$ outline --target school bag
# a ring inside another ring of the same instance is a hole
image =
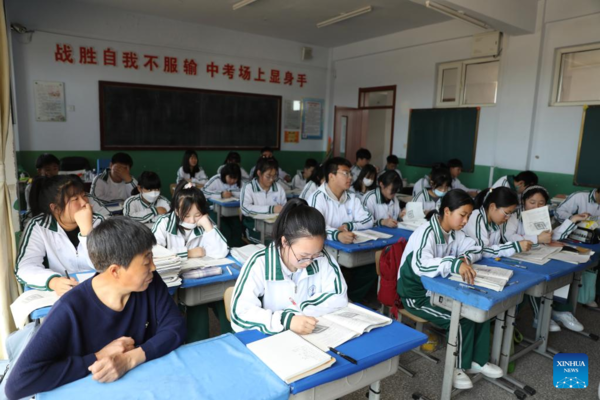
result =
[[[407,243],[406,238],[400,238],[395,244],[385,247],[381,255],[379,263],[380,269],[380,287],[378,293],[378,301],[385,306],[390,307],[390,311],[394,318],[398,319],[398,309],[403,309],[400,298],[397,292],[397,281],[398,273],[403,253]]]

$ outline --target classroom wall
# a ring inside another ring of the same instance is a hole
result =
[[[158,85],[189,87],[278,95],[290,100],[299,100],[306,97],[325,99],[327,95],[329,50],[313,45],[313,60],[301,62],[301,48],[303,44],[139,14],[73,1],[9,0],[6,3],[9,22],[18,22],[36,31],[30,44],[23,35],[13,35],[12,48],[15,79],[16,130],[18,137],[18,164],[31,171],[31,159],[37,152],[50,151],[54,152],[71,151],[95,161],[97,157],[106,155],[100,149],[98,81],[105,80]],[[74,110],[67,110],[67,122],[35,122],[33,87],[35,80],[64,82],[67,108],[74,105]],[[296,82],[292,86],[242,80],[236,75],[233,81],[222,75],[222,66],[227,63],[250,66],[253,72],[253,80],[259,67],[266,71],[274,69],[306,74],[308,83],[301,87]],[[298,143],[283,143],[283,128],[279,157],[283,167],[291,171],[302,167],[305,157],[290,153],[313,151],[322,159],[327,140],[302,140]],[[164,151],[136,152],[132,152],[136,166],[145,164],[154,169],[168,166],[173,174],[180,163],[180,152]],[[71,65],[55,61],[56,44],[69,44],[73,47],[75,63]],[[94,46],[100,65],[79,65],[79,46]],[[225,153],[218,151],[202,152],[201,160],[206,160],[205,168],[212,172],[221,164]],[[119,55],[124,51],[135,51],[138,55],[139,70],[124,69]],[[118,67],[102,65],[103,50],[109,47],[119,53]],[[179,74],[171,74],[162,72],[164,56],[177,57]],[[158,55],[160,69],[151,72],[142,67],[144,61],[143,54]],[[183,61],[192,57],[198,65],[196,77],[183,74]],[[211,61],[220,66],[220,74],[212,79],[205,69]],[[244,164],[251,165],[258,156],[258,152],[243,152]]]
[[[572,184],[581,121],[582,107],[549,107],[555,49],[559,47],[600,42],[600,3],[589,0],[564,1],[560,0],[539,1],[538,14],[538,27],[535,34],[516,36],[505,36],[501,58],[499,83],[498,102],[495,107],[481,107],[475,172],[471,174],[463,173],[461,180],[470,187],[486,187],[490,181],[512,171],[531,169],[539,173],[541,180],[553,193],[577,190]],[[336,48],[332,51],[335,74],[333,104],[337,106],[357,107],[358,88],[397,85],[393,153],[405,159],[409,114],[411,108],[430,108],[434,106],[437,64],[470,58],[472,35],[482,31],[459,21],[451,21]],[[412,182],[426,173],[427,169],[403,166],[403,172]]]

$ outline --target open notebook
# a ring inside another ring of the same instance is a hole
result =
[[[328,368],[335,363],[335,359],[328,354],[322,351],[292,331],[289,330],[254,342],[247,345],[248,349],[254,353],[261,360],[277,375],[285,382],[289,384],[303,378]]]
[[[471,266],[476,272],[476,277],[473,285],[487,288],[496,291],[502,291],[512,276],[514,271],[508,269],[496,267],[492,267],[484,265],[475,264]],[[462,276],[452,273],[448,279],[459,282],[463,282]]]
[[[335,312],[318,317],[318,323],[313,333],[306,335],[302,337],[324,351],[328,351],[330,347],[336,347],[373,329],[391,324],[392,320],[389,318],[350,303],[348,306]]]
[[[353,243],[360,243],[382,239],[388,239],[394,236],[393,235],[387,234],[380,232],[372,230],[366,229],[368,230],[355,231],[351,232],[355,234],[355,238]]]

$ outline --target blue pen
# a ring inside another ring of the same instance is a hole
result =
[[[520,282],[518,281],[514,281],[509,283],[505,286],[511,286],[515,284],[517,284]]]

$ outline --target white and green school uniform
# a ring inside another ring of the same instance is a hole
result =
[[[110,217],[111,216],[111,212],[105,207],[104,203],[99,200],[90,194],[87,194],[88,201],[89,203],[92,207],[94,213],[99,214],[106,219]]]
[[[476,189],[471,189],[467,187],[463,184],[461,182],[458,178],[452,178],[451,189],[461,189],[467,192],[474,191],[476,191]]]
[[[382,226],[382,220],[390,218],[396,221],[400,219],[401,208],[398,200],[394,195],[393,199],[386,203],[386,200],[381,192],[381,190],[379,187],[369,192],[364,196],[363,203],[365,207],[372,215],[374,219],[374,226]]]
[[[522,219],[522,210],[512,214],[509,220],[504,226],[504,236],[508,241],[517,242],[523,240],[529,240],[534,244],[538,244],[538,239],[537,235],[526,235]],[[557,241],[565,239],[575,230],[577,225],[568,219],[567,219],[552,231],[552,240]]]
[[[417,194],[422,192],[424,189],[428,189],[431,188],[430,181],[431,180],[429,175],[425,175],[424,177],[420,179],[414,184],[413,189],[413,196]]]
[[[350,171],[352,175],[352,183],[353,183],[357,180],[359,175],[362,170],[363,169],[359,167],[355,164],[354,164],[351,169]]]
[[[598,204],[595,197],[598,190],[597,188],[589,192],[583,191],[573,193],[567,197],[564,202],[560,204],[556,211],[556,218],[559,222],[563,222],[564,220],[568,220],[571,216],[582,213],[588,213],[594,216],[600,216],[600,204]]]
[[[339,232],[337,228],[345,224],[349,231],[367,229],[373,227],[373,217],[356,196],[348,191],[344,191],[339,201],[328,187],[327,183],[323,183],[311,196],[308,201],[309,205],[319,210],[325,219],[327,230],[327,239],[332,240],[337,240]]]
[[[242,181],[248,181],[250,180],[250,176],[246,170],[242,167],[240,166],[241,175]],[[219,174],[220,176],[221,170],[228,164],[222,164],[217,170],[217,174]]]
[[[278,178],[283,181],[285,181],[285,177],[288,176],[287,172],[286,172],[280,168],[278,170]],[[251,168],[249,176],[252,177],[255,175],[254,174],[256,166],[255,168],[255,166]]]
[[[164,196],[160,196],[151,204],[146,203],[143,199],[141,192],[140,194],[132,196],[125,201],[123,212],[124,216],[130,217],[132,219],[145,224],[156,222],[156,221],[160,215],[157,210],[158,207],[164,207],[169,213],[170,209],[170,203]]]
[[[76,249],[67,234],[54,217],[50,215],[40,214],[30,220],[22,235],[15,267],[15,273],[19,282],[35,289],[44,290],[49,290],[48,283],[52,278],[65,276],[65,272],[74,273],[95,269],[89,258],[87,248],[87,237],[78,234],[79,243]],[[93,214],[92,224],[94,228],[104,220],[100,214]]]
[[[240,187],[236,184],[232,185],[222,182],[220,173],[211,177],[209,181],[203,186],[202,190],[207,197],[220,197],[223,192],[227,191],[231,192],[233,197],[240,198]]]
[[[504,235],[505,226],[499,226],[493,222],[488,223],[486,210],[482,207],[478,210],[474,210],[463,230],[467,235],[477,240],[482,249],[482,255],[487,258],[496,257],[509,257],[522,251],[518,241],[509,241]]]
[[[415,202],[419,202],[423,203],[423,210],[428,211],[434,210],[439,210],[441,202],[441,198],[435,198],[428,192],[431,189],[425,188],[420,192],[413,192],[417,194],[415,194],[412,201]]]
[[[177,185],[181,180],[191,180],[192,183],[197,184],[205,184],[208,178],[202,167],[199,167],[199,171],[192,176],[191,174],[184,172],[183,167],[180,167],[177,173],[176,181]]]
[[[377,176],[378,178],[385,173],[389,171],[393,171],[397,173],[402,181],[403,177],[401,171],[399,169],[389,170],[385,168],[385,165],[381,170]]]
[[[369,192],[368,191],[367,189],[365,192],[356,191],[356,190],[352,185],[348,190],[348,192],[352,194],[362,203],[365,195]]]
[[[241,209],[244,216],[251,216],[254,214],[268,214],[273,213],[274,206],[279,205],[283,206],[287,201],[285,190],[279,182],[274,182],[267,192],[261,187],[256,177],[255,179],[243,185],[240,197],[241,205]]]
[[[294,189],[302,189],[307,185],[306,180],[303,175],[303,171],[302,170],[298,170],[296,174],[293,178],[290,184],[291,188]]]
[[[152,231],[157,240],[157,244],[165,247],[177,253],[180,258],[187,259],[188,250],[200,247],[204,248],[207,256],[214,258],[222,258],[226,257],[228,253],[227,241],[216,227],[207,233],[203,228],[198,226],[192,230],[184,230],[184,234],[180,232],[175,213],[173,211],[159,217],[152,229]]]
[[[514,176],[510,175],[511,176],[506,175],[508,176],[503,176],[498,179],[492,186],[492,188],[503,187],[507,187],[515,191],[516,193],[516,188],[514,184]]]
[[[313,181],[309,181],[304,187],[299,197],[304,200],[308,201],[309,197],[317,190],[319,186],[315,183]]]
[[[231,326],[237,332],[254,328],[266,334],[275,334],[289,329],[293,316],[298,315],[317,317],[334,311],[347,305],[348,301],[346,293],[347,287],[339,267],[324,249],[325,256],[314,260],[309,266],[292,273],[285,265],[281,258],[280,251],[272,242],[268,247],[255,253],[246,261],[236,282],[231,303]]]
[[[410,237],[403,253],[398,276],[397,291],[406,309],[412,313],[445,329],[449,329],[451,318],[451,312],[430,304],[430,292],[425,289],[421,280],[422,276],[434,277],[439,276],[446,277],[452,273],[458,274],[461,263],[460,258],[468,258],[472,264],[480,259],[482,250],[475,240],[469,237],[463,231],[454,231],[446,232],[442,229],[438,216],[434,215],[429,222],[420,226]],[[457,341],[458,347],[457,368],[470,369],[472,360],[483,366],[489,360],[490,338],[490,321],[480,324],[461,317]]]
[[[107,169],[99,175],[95,177],[91,185],[90,194],[102,203],[107,203],[123,201],[130,197],[132,190],[137,187],[137,183],[136,179],[132,177],[132,181],[128,183],[124,181],[117,183],[112,180],[110,176],[110,170]]]

